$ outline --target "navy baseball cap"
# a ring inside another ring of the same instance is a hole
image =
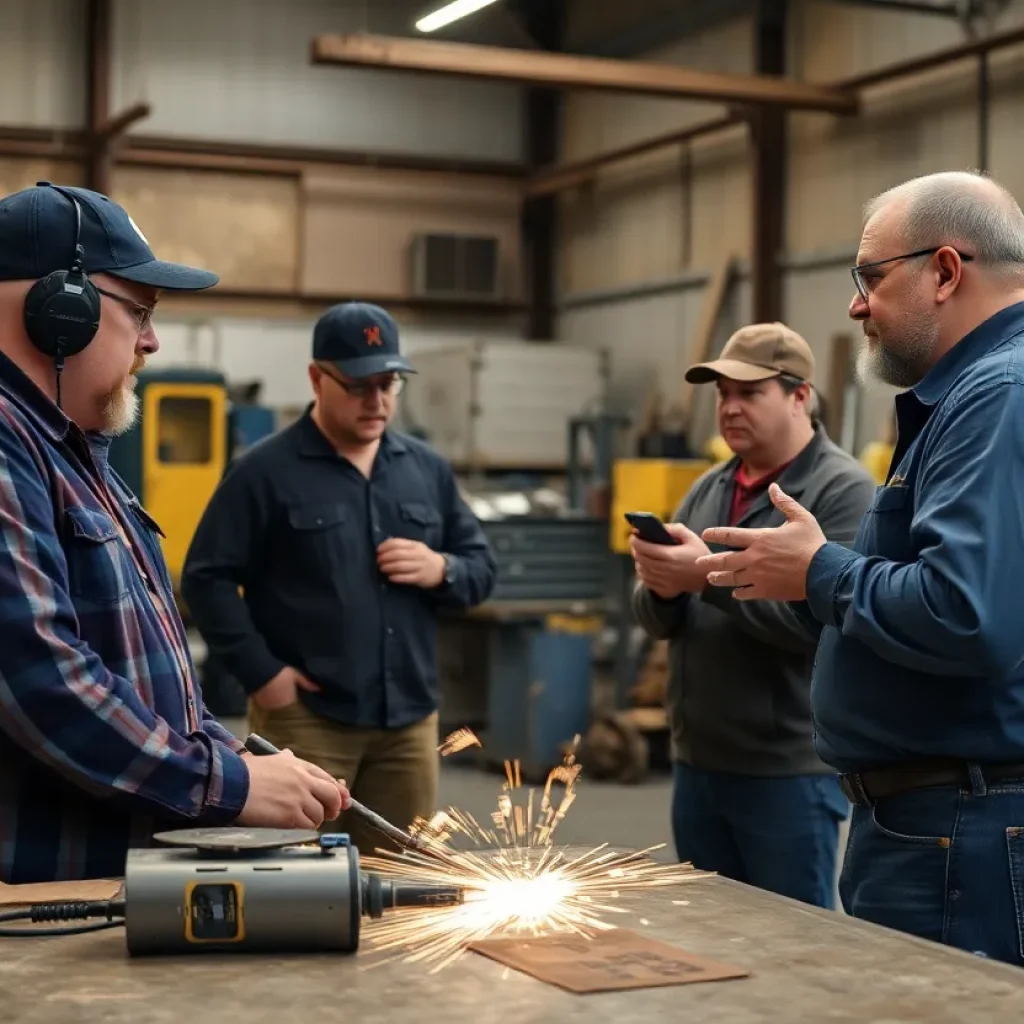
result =
[[[68,269],[73,261],[76,220],[74,205],[60,189],[73,195],[80,205],[82,219],[80,240],[84,250],[84,268],[87,274],[101,273],[159,289],[186,291],[204,290],[218,283],[219,277],[214,273],[156,259],[145,236],[123,208],[102,194],[77,187],[54,187],[48,182],[40,182],[35,186],[0,198],[0,280],[37,280],[54,271]]]
[[[390,314],[378,306],[359,302],[350,302],[337,305],[328,310],[316,323],[313,336],[313,360],[333,363],[343,374],[353,378],[361,378],[389,372],[415,372],[405,357],[400,354],[398,326]]]

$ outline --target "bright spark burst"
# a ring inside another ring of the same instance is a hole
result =
[[[394,909],[367,929],[367,942],[378,951],[393,951],[409,962],[435,962],[433,973],[453,963],[472,943],[501,935],[542,935],[568,931],[586,937],[614,927],[602,915],[631,913],[622,903],[636,893],[708,876],[687,864],[662,864],[649,858],[661,845],[621,855],[607,849],[607,843],[578,854],[552,844],[553,835],[575,799],[575,785],[581,769],[574,759],[578,736],[564,762],[550,772],[538,802],[532,788],[517,803],[514,798],[523,791],[519,762],[505,762],[506,778],[488,829],[467,812],[452,808],[416,822],[411,830],[426,842],[430,852],[381,853],[379,857],[363,858],[363,867],[394,878],[464,887],[465,903],[451,908]],[[458,730],[440,748],[458,750],[480,742],[469,730]],[[449,844],[458,836],[482,849],[455,849]],[[556,805],[551,793],[556,783],[565,788]]]

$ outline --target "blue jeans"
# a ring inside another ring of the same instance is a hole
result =
[[[986,788],[979,774],[969,788],[943,787],[910,791],[877,801],[873,806],[855,806],[839,889],[843,906],[849,914],[884,926],[1017,965],[1024,965],[1024,780],[999,783]]]
[[[675,763],[671,822],[679,861],[776,893],[829,909],[833,908],[839,825],[849,812],[849,804],[834,775],[813,775],[786,777],[758,777],[697,770],[682,762]]]

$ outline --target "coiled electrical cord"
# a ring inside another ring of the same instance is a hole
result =
[[[0,923],[16,921],[23,921],[35,924],[51,922],[80,920],[92,918],[106,918],[103,921],[57,928],[40,928],[25,926],[10,928],[0,926],[0,937],[42,937],[78,934],[124,926],[125,901],[98,901],[100,902],[54,903],[36,905],[24,910],[0,913]]]

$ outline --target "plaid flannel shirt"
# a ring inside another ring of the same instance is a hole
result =
[[[240,755],[243,746],[205,711],[159,541],[159,528],[106,462],[108,439],[84,434],[8,359],[0,353],[0,882],[15,883],[122,875],[128,848],[147,845],[157,828],[226,824],[236,818],[248,796],[248,773]]]

